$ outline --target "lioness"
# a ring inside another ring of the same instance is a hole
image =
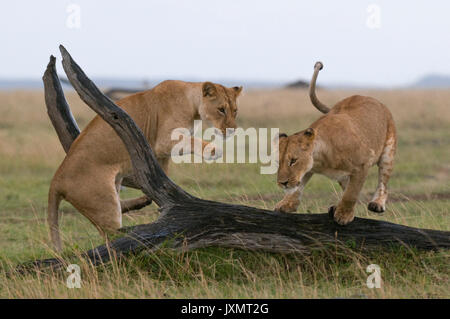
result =
[[[123,201],[118,197],[122,178],[133,172],[128,152],[120,139],[110,126],[97,115],[87,126],[73,143],[65,158],[52,179],[48,199],[48,220],[51,238],[55,249],[61,250],[61,243],[58,226],[58,207],[62,199],[67,200],[96,226],[101,235],[105,236],[108,232],[118,230],[122,225],[122,213],[133,207],[145,206],[151,202],[146,196]],[[131,95],[117,102],[133,119],[140,128],[151,146],[161,167],[167,172],[172,146],[179,142],[170,140],[172,131],[177,128],[185,128],[192,129],[195,118],[209,121],[226,136],[226,128],[236,128],[237,99],[243,87],[227,88],[221,85],[209,82],[197,83],[178,81],[164,81],[152,89]],[[213,157],[216,150],[214,144],[201,140],[196,142],[202,144],[202,154],[206,147]],[[191,137],[191,144],[195,144],[195,138]]]
[[[397,139],[395,125],[390,111],[381,103],[373,98],[356,95],[347,98],[339,102],[331,109],[319,101],[315,93],[316,80],[319,72],[323,67],[322,63],[316,62],[309,92],[312,103],[320,111],[326,114],[310,125],[307,129],[288,136],[282,133],[273,141],[279,143],[279,166],[277,179],[278,185],[286,190],[286,196],[276,205],[275,210],[285,212],[293,212],[297,209],[303,189],[314,173],[322,174],[338,181],[344,192],[342,199],[337,206],[330,207],[329,213],[339,225],[346,225],[354,219],[354,207],[368,173],[369,168],[375,164],[379,166],[379,173],[378,186],[373,197],[368,206],[369,210],[378,213],[384,212],[387,195],[387,184],[392,171]]]

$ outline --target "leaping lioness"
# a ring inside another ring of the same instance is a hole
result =
[[[58,207],[61,200],[65,199],[94,224],[101,234],[119,229],[122,225],[122,213],[136,207],[143,207],[151,202],[146,196],[122,201],[119,197],[119,189],[123,177],[129,175],[132,171],[130,157],[124,145],[111,126],[97,115],[86,127],[72,144],[64,160],[53,177],[50,188],[48,202],[48,220],[52,242],[57,251],[61,249],[61,243],[58,227]],[[209,82],[197,83],[178,81],[164,81],[152,89],[129,96],[116,103],[128,113],[142,131],[153,150],[161,167],[167,172],[172,147],[180,141],[171,140],[171,134],[174,129],[181,128],[193,129],[195,119],[208,120],[226,136],[226,128],[236,128],[237,105],[236,101],[243,87],[227,88],[221,85]],[[205,148],[207,155],[218,156],[214,144],[192,138],[188,143],[202,145],[202,156]]]
[[[275,210],[286,212],[293,212],[297,209],[303,189],[314,173],[322,174],[338,181],[344,192],[342,199],[337,206],[330,207],[330,214],[334,216],[334,220],[341,225],[346,225],[354,219],[354,207],[367,176],[370,167],[377,163],[379,170],[378,186],[372,199],[368,205],[368,209],[377,213],[384,212],[387,196],[387,183],[392,172],[397,140],[395,125],[390,111],[381,103],[374,98],[355,95],[338,102],[334,107],[330,108],[319,101],[315,93],[316,80],[319,72],[323,67],[322,62],[316,62],[310,86],[309,95],[314,106],[320,111],[326,114],[310,125],[307,129],[288,136],[282,133],[274,140],[279,143],[279,164],[277,181],[279,186],[286,189],[286,196],[276,205]]]

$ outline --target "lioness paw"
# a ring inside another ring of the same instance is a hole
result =
[[[203,158],[206,160],[215,160],[221,157],[222,157],[223,153],[221,148],[220,148],[216,145],[212,143],[209,143],[204,149],[203,154]]]
[[[332,205],[329,209],[328,213],[331,219],[332,217],[336,223],[340,225],[346,225],[350,223],[354,220],[354,215],[353,211],[349,211],[349,212],[343,210],[338,207]]]
[[[297,201],[280,201],[275,207],[275,211],[286,213],[291,213],[296,211],[299,204],[299,202]]]
[[[378,213],[383,213],[385,211],[385,207],[376,202],[370,202],[368,205],[368,209],[373,212]]]

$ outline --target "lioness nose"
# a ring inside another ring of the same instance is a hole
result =
[[[288,183],[288,181],[284,181],[286,182],[280,182],[280,183],[283,187],[287,187]]]

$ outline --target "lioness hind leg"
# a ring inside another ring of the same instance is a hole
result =
[[[66,199],[83,215],[92,222],[102,236],[106,238],[108,233],[114,233],[122,227],[122,217],[119,197],[114,184],[113,180],[109,181],[102,179],[88,179],[90,180],[76,181],[83,185],[90,185],[90,187],[73,187],[72,191],[67,194]]]
[[[368,209],[373,212],[380,213],[384,212],[386,208],[385,204],[388,196],[387,189],[387,184],[393,169],[395,150],[396,145],[394,136],[387,140],[387,142],[378,162],[378,185],[372,199],[368,205]]]

